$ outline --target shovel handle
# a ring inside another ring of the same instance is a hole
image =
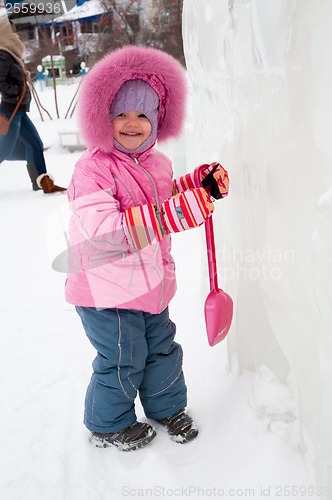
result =
[[[218,289],[217,265],[216,260],[216,256],[214,236],[214,230],[213,225],[212,216],[207,218],[205,225],[205,230],[207,253],[208,264],[210,287],[210,291],[217,291]]]

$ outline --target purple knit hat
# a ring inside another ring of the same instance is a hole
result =
[[[152,128],[151,133],[147,139],[137,148],[134,150],[129,150],[122,146],[119,142],[114,139],[114,146],[119,150],[126,153],[140,153],[148,149],[157,139],[159,107],[159,98],[157,93],[149,84],[142,80],[138,79],[133,79],[125,82],[120,88],[116,94],[111,104],[110,111],[110,117],[111,121],[120,114],[130,110],[137,110],[144,114],[148,119]]]

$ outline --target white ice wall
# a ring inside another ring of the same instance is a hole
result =
[[[273,374],[298,397],[297,411],[279,417],[299,422],[290,429],[300,431],[299,435],[289,436],[291,444],[299,446],[316,468],[318,484],[329,485],[332,496],[332,227],[332,142],[331,138],[332,90],[332,1],[324,0],[185,0],[183,16],[184,43],[187,64],[193,92],[193,123],[188,153],[188,165],[219,159],[230,172],[231,192],[229,198],[218,203],[215,220],[218,243],[218,264],[224,287],[233,296],[235,304],[234,324],[228,340],[231,366],[236,359],[240,370],[248,369]]]

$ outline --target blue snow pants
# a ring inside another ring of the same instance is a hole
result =
[[[135,398],[139,395],[146,417],[153,419],[161,419],[174,414],[187,405],[187,392],[182,367],[182,347],[174,339],[176,328],[174,323],[169,318],[168,307],[161,314],[150,314],[142,311],[112,308],[104,309],[76,306],[77,310],[88,338],[97,351],[97,355],[93,363],[93,372],[86,396],[85,405],[84,424],[92,432],[118,432],[136,421]]]
[[[39,134],[33,123],[25,112],[17,112],[10,126],[8,134],[5,136],[0,136],[0,163],[7,159],[8,160],[26,160],[27,163],[33,163],[35,166],[39,175],[46,173],[46,167],[43,149],[43,144]],[[9,119],[10,113],[4,112],[4,113]],[[19,139],[20,143],[17,142]]]

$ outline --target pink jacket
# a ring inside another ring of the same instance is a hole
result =
[[[160,203],[171,196],[172,188],[172,173],[171,162],[166,156],[154,149],[139,155],[135,160],[114,148],[112,155],[99,151],[88,151],[77,163],[68,191],[68,195],[73,215],[70,225],[69,268],[66,284],[66,301],[76,305],[106,308],[115,307],[141,310],[152,313],[158,313],[165,309],[174,295],[176,288],[174,262],[170,253],[171,245],[170,235],[165,237],[160,243],[155,243],[139,251],[132,249],[129,245],[123,222],[123,211],[130,207],[150,203]]]
[[[176,286],[173,260],[170,253],[171,241],[169,236],[139,251],[130,247],[124,224],[124,211],[130,207],[151,203],[161,203],[172,195],[172,169],[170,160],[160,152],[150,149],[134,157],[118,151],[113,145],[113,136],[109,113],[111,104],[116,93],[125,81],[132,79],[141,79],[150,84],[159,96],[160,106],[157,137],[159,141],[178,136],[182,129],[185,113],[186,84],[184,71],[180,64],[169,55],[156,49],[128,46],[109,53],[90,70],[82,82],[78,103],[78,115],[81,134],[89,149],[77,163],[68,192],[72,215],[69,232],[69,269],[66,285],[66,300],[76,305],[106,308],[116,307],[137,309],[152,313],[158,313],[165,309],[175,292]]]

